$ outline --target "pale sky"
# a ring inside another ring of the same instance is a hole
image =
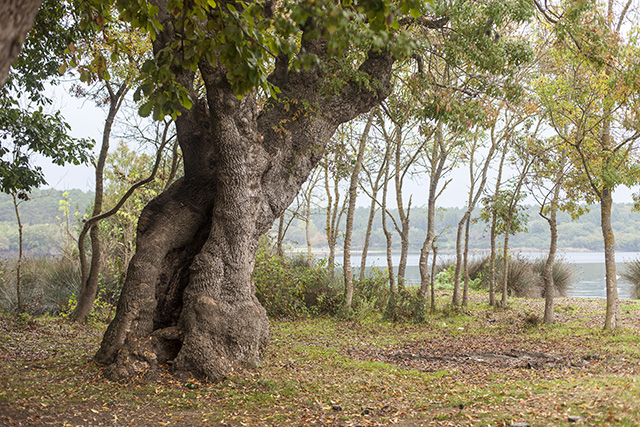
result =
[[[50,89],[54,95],[54,107],[62,111],[65,118],[72,128],[71,135],[78,138],[94,138],[99,145],[106,111],[96,107],[93,102],[88,100],[84,101],[71,96],[65,91],[63,85]],[[54,165],[42,158],[35,161],[42,167],[47,181],[50,187],[60,190],[80,189],[86,191],[93,191],[95,183],[93,166],[76,166],[72,165],[63,167]],[[463,207],[467,201],[468,171],[458,169],[451,175],[453,179],[438,201],[438,207]],[[407,179],[405,183],[404,194],[405,201],[412,195],[413,206],[426,205],[428,188],[426,178],[422,176],[423,182]],[[631,202],[633,191],[625,187],[620,187],[614,194],[614,202],[625,203]],[[370,202],[365,195],[361,194],[358,201],[359,206],[368,206]],[[395,206],[395,196],[392,191],[393,185],[391,185],[388,203],[390,207]],[[117,137],[113,137],[111,146],[116,147]],[[534,205],[535,201],[530,199],[526,202]],[[491,177],[487,185],[491,185]]]

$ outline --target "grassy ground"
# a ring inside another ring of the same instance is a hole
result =
[[[603,332],[604,301],[562,298],[557,301],[557,323],[550,327],[536,324],[544,303],[539,300],[513,300],[509,309],[497,311],[487,308],[483,294],[474,294],[469,308],[464,314],[446,310],[430,317],[426,324],[390,324],[374,319],[356,324],[329,319],[272,322],[271,341],[259,370],[218,384],[175,381],[169,374],[154,383],[135,382],[115,383],[102,378],[100,367],[90,362],[105,325],[79,326],[62,319],[36,319],[0,315],[0,425],[119,426],[138,425],[231,426],[428,426],[507,426],[519,421],[536,426],[569,425],[569,416],[581,416],[580,425],[607,426],[639,426],[640,418],[640,303],[623,301],[624,329],[613,332]]]

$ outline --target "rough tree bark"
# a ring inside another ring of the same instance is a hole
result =
[[[0,3],[0,89],[4,84],[12,64],[18,56],[28,32],[32,27],[38,10],[43,0],[5,0]]]
[[[377,90],[371,92],[353,81],[345,81],[340,93],[330,96],[324,95],[325,71],[317,67],[297,72],[288,70],[289,58],[279,58],[270,79],[281,89],[280,99],[303,100],[294,108],[272,99],[261,112],[254,96],[250,94],[238,99],[227,82],[225,69],[201,63],[199,69],[206,88],[206,97],[195,102],[191,110],[183,112],[176,122],[178,137],[184,158],[184,176],[145,207],[139,221],[136,253],[132,259],[114,320],[109,325],[95,360],[107,366],[106,375],[114,379],[155,372],[161,364],[170,364],[173,370],[212,380],[221,379],[236,371],[255,366],[259,359],[259,351],[268,340],[268,322],[265,311],[255,296],[252,277],[258,239],[286,209],[324,153],[326,143],[339,125],[379,104],[390,89],[390,78],[393,59],[388,52],[370,52],[358,71],[375,78]],[[163,28],[154,45],[155,51],[176,40],[171,15],[162,3],[159,15]],[[322,40],[302,37],[302,50],[326,59],[326,43]],[[177,69],[176,78],[187,88],[193,88],[194,72]]]

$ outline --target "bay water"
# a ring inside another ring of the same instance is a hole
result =
[[[598,252],[559,252],[556,259],[562,259],[572,265],[575,271],[575,284],[568,289],[568,297],[606,298],[604,253]],[[620,276],[626,267],[627,262],[640,258],[640,252],[616,252],[616,265],[618,280],[619,297],[623,299],[630,299],[633,289],[633,285]],[[406,280],[409,285],[420,285],[420,275],[418,267],[419,254],[413,253],[408,255],[406,276]],[[367,268],[387,268],[386,254],[374,253],[367,256]],[[521,252],[520,255],[529,259],[537,259],[546,257],[546,253],[538,252]],[[354,252],[352,256],[352,266],[359,268],[362,254]],[[445,254],[437,257],[442,260],[454,261],[454,256],[450,254]],[[400,257],[399,254],[393,254],[393,261],[396,272]]]

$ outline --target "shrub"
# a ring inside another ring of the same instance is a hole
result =
[[[369,275],[362,279],[354,279],[354,294],[353,305],[357,311],[359,305],[366,303],[378,312],[382,312],[386,307],[388,303],[390,293],[389,288],[389,280],[388,271],[384,269],[375,268],[370,271]]]
[[[538,298],[544,297],[545,288],[542,276],[546,257],[531,261],[521,255],[515,254],[509,261],[508,291],[511,296]],[[554,264],[553,271],[555,296],[566,296],[568,289],[575,280],[575,270],[573,266],[560,257]],[[489,273],[489,255],[473,262],[473,268],[469,268],[471,280],[479,280],[481,288],[487,289],[489,285],[488,281]],[[504,263],[502,257],[497,257],[496,262],[496,277],[497,283],[501,282],[504,269]]]
[[[335,314],[339,308],[341,299],[341,290],[328,280],[328,272],[324,262],[313,262],[310,267],[306,259],[299,256],[283,257],[271,254],[268,249],[262,248],[258,252],[253,276],[256,288],[256,295],[270,317],[281,318],[294,318],[306,316],[313,314]]]
[[[426,321],[425,300],[418,296],[418,287],[414,288],[406,288],[402,289],[396,293],[390,295],[388,304],[383,317],[385,320],[389,320],[394,322],[411,321],[418,323]]]
[[[552,271],[555,292],[554,296],[566,296],[569,288],[575,282],[575,267],[562,258],[556,258]],[[542,277],[546,261],[546,257],[544,257],[533,261],[533,271],[538,275],[539,279],[540,297],[545,297],[545,289],[543,277]]]
[[[632,293],[631,298],[636,299],[640,298],[640,258],[632,261],[628,262],[624,270],[622,271],[621,276],[633,284],[633,289]]]
[[[434,283],[435,290],[451,290],[454,288],[455,264],[455,260],[450,258],[439,263],[436,268],[436,275]],[[482,282],[485,276],[485,262],[488,263],[488,257],[471,257],[468,262],[467,266],[469,274],[469,287],[472,289],[478,290],[482,289]],[[464,278],[462,270],[461,272],[460,280],[461,286],[464,282]]]

